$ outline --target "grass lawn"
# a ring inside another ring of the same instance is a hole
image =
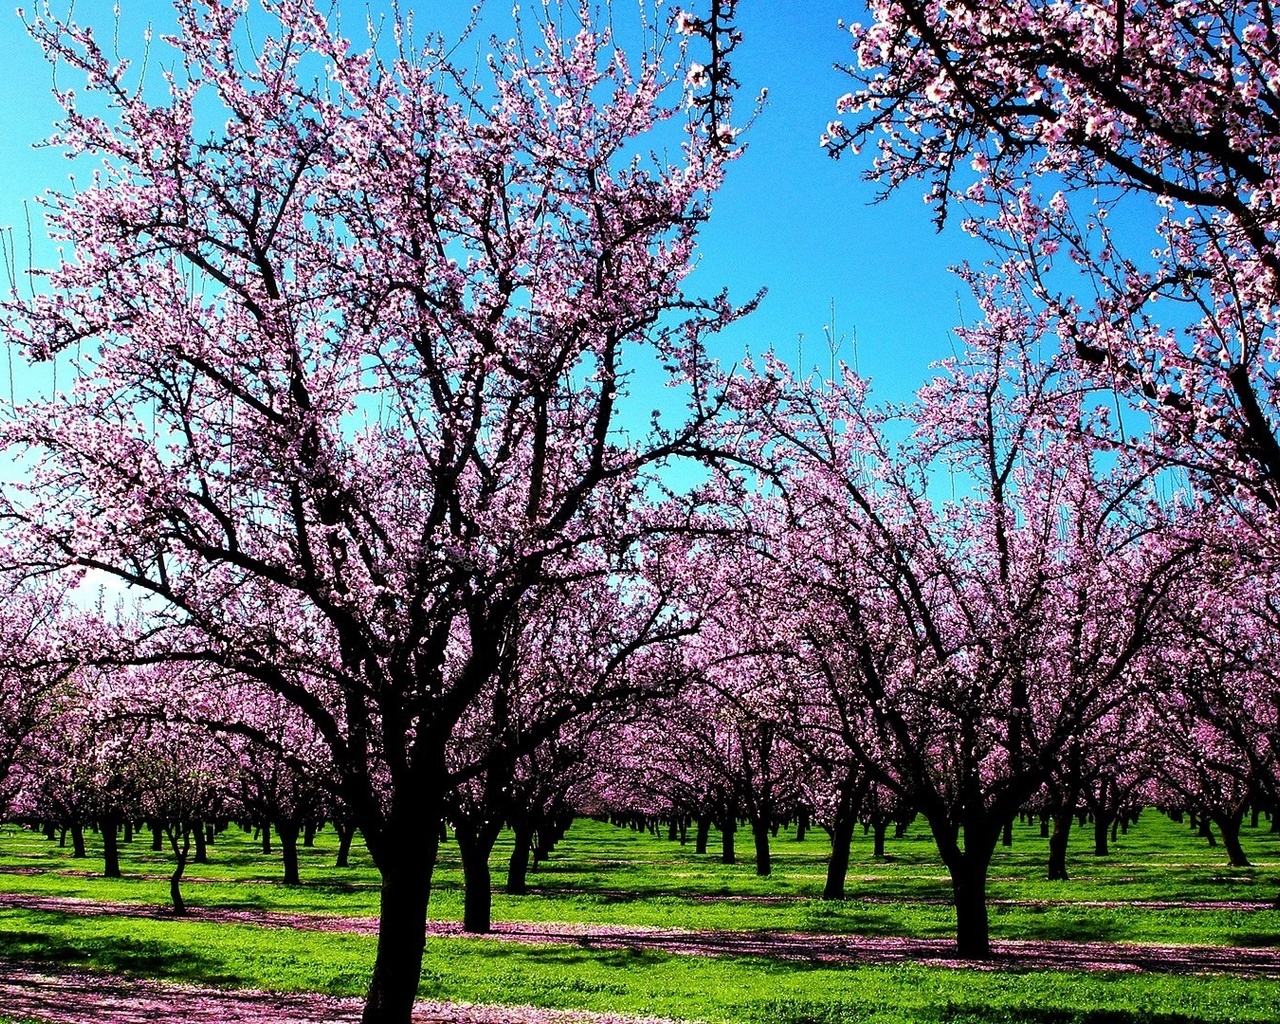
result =
[[[758,958],[710,957],[455,938],[430,940],[420,994],[431,998],[659,1014],[689,1020],[833,1024],[845,1021],[1035,1022],[1039,1024],[1280,1020],[1280,982],[1231,978],[1044,971],[1022,973],[911,965],[842,967]],[[739,865],[720,865],[715,841],[706,857],[663,838],[580,819],[541,869],[529,875],[534,891],[527,897],[494,896],[494,919],[926,937],[951,935],[954,917],[945,901],[949,886],[923,824],[888,844],[886,860],[873,860],[869,835],[856,837],[846,904],[819,901],[828,842],[819,830],[802,844],[785,831],[775,843],[774,876],[756,878],[747,842]],[[1280,914],[1275,911],[1143,906],[1150,903],[1215,900],[1270,900],[1280,888],[1280,835],[1246,827],[1243,841],[1255,867],[1228,870],[1221,848],[1211,849],[1187,829],[1149,810],[1104,858],[1093,857],[1091,836],[1080,830],[1067,883],[1043,881],[1046,844],[1034,826],[1017,826],[1013,847],[996,851],[991,894],[993,936],[1227,945],[1280,945]],[[356,995],[366,984],[375,946],[372,937],[218,924],[0,908],[0,954],[197,983]],[[233,826],[211,848],[211,864],[190,866],[184,893],[190,905],[372,917],[377,907],[376,873],[357,842],[350,870],[332,868],[336,838],[326,829],[302,855],[302,887],[281,886],[278,853],[265,858],[250,837]],[[123,880],[102,880],[97,837],[89,834],[89,858],[76,860],[54,842],[9,826],[0,831],[0,891],[160,905],[167,901],[168,857],[150,851],[144,835],[122,849]],[[444,920],[461,917],[461,876],[453,841],[443,845],[431,917]],[[499,887],[509,849],[505,839],[493,857]],[[1137,901],[1119,907],[1089,905],[1108,901]]]

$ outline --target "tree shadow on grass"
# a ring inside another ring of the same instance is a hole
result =
[[[1236,932],[1224,939],[1224,944],[1232,946],[1247,947],[1270,948],[1280,947],[1280,936],[1275,932]]]
[[[979,1007],[950,1005],[936,1008],[921,1008],[912,1011],[912,1019],[922,1024],[1205,1024],[1207,1017],[1177,1013],[1156,1013],[1141,1009],[1125,1010],[1103,1009],[1077,1010],[1058,1010],[1039,1007]],[[866,1004],[843,1000],[783,999],[752,1007],[744,1020],[757,1024],[847,1024],[866,1018],[870,1009]]]
[[[941,1011],[936,1018],[939,1024],[1201,1024],[1207,1019],[1203,1016],[1178,1013],[1154,1013],[1148,1010],[1136,1009],[1117,1010],[1113,1009],[1059,1010],[1040,1008],[984,1008],[951,1008]]]
[[[0,959],[47,966],[90,967],[136,977],[146,977],[218,986],[247,984],[245,979],[226,971],[221,963],[186,948],[178,948],[164,941],[123,936],[88,936],[68,938],[54,930],[45,930],[38,927],[43,921],[55,926],[76,921],[73,916],[50,912],[28,914],[31,925],[20,930],[0,929]]]
[[[1042,920],[1030,915],[1024,916],[1020,915],[1006,927],[1002,927],[998,916],[993,916],[992,936],[1000,938],[1034,941],[1089,942],[1111,942],[1125,939],[1130,930],[1125,923],[1099,915],[1073,920],[1064,920],[1059,916]]]

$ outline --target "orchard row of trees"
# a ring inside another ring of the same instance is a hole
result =
[[[163,76],[130,65],[74,21],[37,13],[28,28],[65,83],[55,144],[97,168],[90,181],[42,200],[58,261],[14,284],[3,310],[8,341],[71,387],[9,408],[0,435],[20,474],[2,496],[4,566],[18,582],[5,608],[3,784],[45,818],[68,793],[165,824],[178,857],[217,796],[287,833],[313,799],[362,836],[382,879],[381,921],[365,1024],[406,1023],[419,980],[432,871],[444,822],[451,822],[478,894],[498,827],[552,837],[573,805],[751,825],[763,867],[769,824],[792,807],[830,825],[838,861],[853,819],[923,817],[953,878],[961,952],[986,953],[985,876],[1000,833],[1019,812],[1048,815],[1059,873],[1071,817],[1083,803],[1100,819],[1155,800],[1216,821],[1226,843],[1246,806],[1276,806],[1276,350],[1277,40],[1267,3],[873,3],[874,25],[853,27],[856,81],[825,137],[833,153],[876,144],[870,174],[891,190],[925,178],[940,221],[955,207],[998,254],[987,272],[964,271],[982,318],[957,336],[962,348],[905,408],[876,406],[855,373],[805,379],[771,356],[723,369],[707,346],[750,308],[685,289],[714,192],[741,150],[733,113],[736,0],[642,21],[627,55],[587,7],[542,5],[481,70],[456,64],[452,45],[399,26],[358,48],[307,0],[179,0]],[[633,392],[632,374],[661,375],[684,408],[654,411]],[[84,594],[107,580],[130,603],[85,613]],[[1154,254],[1135,218],[1107,217],[1134,202],[1156,211]]]
[[[500,666],[449,732],[443,757],[450,779],[426,857],[446,821],[457,836],[469,887],[468,927],[488,929],[489,855],[504,824],[516,828],[518,863],[526,864],[535,834],[549,835],[575,808],[683,820],[718,826],[729,858],[738,821],[750,823],[758,871],[769,872],[769,833],[780,820],[806,813],[831,833],[835,847],[827,895],[841,897],[850,836],[859,820],[878,831],[919,814],[927,821],[954,882],[960,950],[979,957],[987,952],[985,879],[994,848],[1016,814],[1037,813],[1051,824],[1049,875],[1065,878],[1067,833],[1081,808],[1092,814],[1104,848],[1107,826],[1147,803],[1188,811],[1217,827],[1231,864],[1247,864],[1238,833],[1249,808],[1280,808],[1279,576],[1268,547],[1234,515],[1170,490],[1169,472],[1124,446],[1081,443],[1100,436],[1105,411],[1068,354],[1044,353],[1044,318],[1018,305],[1006,282],[975,279],[985,319],[959,334],[965,353],[942,365],[911,407],[888,411],[872,405],[859,378],[798,380],[773,359],[728,382],[726,428],[712,439],[740,469],[706,481],[693,497],[635,506],[654,520],[686,505],[687,524],[643,540],[626,582],[589,574],[521,604],[520,632],[501,653]],[[109,666],[99,650],[94,665],[42,690],[48,711],[41,743],[30,744],[24,814],[77,827],[99,820],[108,834],[129,814],[162,823],[178,860],[175,888],[200,823],[240,815],[275,828],[286,855],[286,881],[296,881],[296,840],[307,823],[323,817],[353,826],[332,753],[312,719],[236,672],[156,655],[155,665]],[[65,623],[30,624],[15,659],[34,630],[65,634]],[[120,642],[136,643],[127,624],[114,624]]]

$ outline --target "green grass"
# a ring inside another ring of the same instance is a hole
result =
[[[1280,983],[1216,977],[985,971],[912,965],[840,968],[808,963],[602,950],[585,945],[531,946],[490,940],[432,939],[424,968],[421,995],[454,1000],[655,1013],[690,1020],[833,1024],[837,1021],[1070,1024],[1280,1020]],[[828,842],[820,831],[801,844],[786,832],[774,843],[775,874],[766,879],[755,877],[748,834],[740,836],[741,864],[722,866],[714,840],[709,856],[650,835],[579,820],[546,863],[529,877],[535,891],[527,897],[494,896],[494,919],[911,936],[949,936],[955,919],[945,901],[950,889],[926,828],[917,824],[876,862],[869,837],[857,836],[845,904],[820,901]],[[1244,843],[1255,867],[1228,870],[1223,853],[1151,810],[1105,858],[1091,855],[1091,837],[1080,831],[1069,864],[1071,882],[1044,881],[1045,843],[1034,826],[1017,826],[1013,847],[997,851],[990,890],[992,899],[1062,905],[992,906],[992,932],[1000,937],[1280,946],[1280,912],[1086,905],[1095,901],[1268,900],[1280,887],[1280,837],[1263,828],[1245,830]],[[207,923],[0,909],[0,954],[207,984],[360,995],[373,961],[371,937]],[[278,853],[265,858],[250,837],[233,826],[211,848],[212,864],[191,866],[184,892],[190,905],[303,913],[377,914],[377,875],[358,842],[350,870],[332,867],[336,838],[326,829],[302,855],[303,886],[281,886]],[[167,902],[168,857],[150,851],[144,835],[123,849],[124,880],[101,879],[98,838],[90,834],[90,857],[78,861],[57,844],[11,826],[0,830],[0,890],[159,905]],[[443,845],[430,911],[436,920],[461,917],[461,875],[452,840]],[[510,847],[505,836],[492,860],[498,885]]]
[[[494,893],[494,919],[533,922],[549,921],[708,929],[763,930],[945,938],[955,926],[947,879],[926,829],[918,826],[888,845],[889,858],[879,863],[870,856],[870,837],[857,836],[846,903],[818,900],[824,879],[827,840],[819,831],[801,844],[785,831],[775,843],[774,875],[757,878],[749,855],[738,865],[720,865],[715,849],[704,857],[663,838],[584,820],[576,823],[549,861],[529,876],[536,892],[523,898]],[[1044,881],[1045,844],[1034,827],[1018,826],[1013,847],[998,849],[991,873],[992,933],[996,937],[1244,945],[1280,945],[1280,914],[1224,909],[1088,906],[1101,901],[1268,900],[1280,889],[1280,838],[1265,828],[1246,829],[1245,842],[1255,861],[1254,868],[1227,869],[1221,848],[1212,849],[1182,826],[1150,811],[1102,859],[1083,849],[1072,856],[1070,882]],[[303,886],[279,885],[278,853],[266,859],[250,836],[233,826],[212,846],[210,865],[190,865],[183,893],[191,905],[285,912],[377,916],[377,874],[358,843],[350,870],[333,869],[335,837],[322,830],[313,849],[301,849]],[[56,844],[9,826],[0,833],[0,890],[158,905],[167,903],[169,860],[140,839],[124,848],[124,880],[109,880],[85,874],[101,870],[95,837],[90,834],[90,858],[76,860]],[[442,846],[430,914],[439,921],[462,918],[461,874],[452,840]],[[493,857],[494,879],[500,888],[509,847],[503,839]],[[40,869],[36,874],[6,873],[11,868]],[[1006,906],[1000,900],[1044,905]]]
[[[909,966],[840,968],[746,958],[709,958],[567,946],[530,946],[486,940],[448,939],[429,942],[420,993],[426,997],[478,1002],[653,1013],[701,1021],[778,1021],[787,1024],[822,1022],[974,1021],[1109,1022],[1274,1021],[1280,1014],[1280,986],[1236,979],[1058,972],[1010,973]],[[102,968],[134,975],[209,984],[361,995],[373,960],[372,937],[267,930],[245,926],[159,920],[78,919],[58,912],[0,911],[0,956],[41,958],[43,962]]]

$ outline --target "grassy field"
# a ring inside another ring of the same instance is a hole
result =
[[[1035,1022],[1039,1024],[1280,1020],[1280,982],[1219,977],[1057,971],[1011,972],[914,965],[846,967],[754,957],[716,957],[456,938],[431,939],[420,994],[453,1000],[654,1013],[689,1020],[833,1024],[844,1021]],[[534,890],[527,897],[494,896],[495,920],[922,937],[948,937],[953,927],[947,880],[923,826],[890,843],[885,861],[872,859],[870,837],[857,836],[845,904],[820,902],[827,846],[821,831],[799,844],[785,831],[775,843],[774,876],[756,878],[748,846],[739,865],[720,865],[716,844],[706,857],[661,838],[584,820],[576,822],[549,862],[529,877]],[[1272,899],[1280,885],[1280,837],[1263,828],[1245,830],[1244,843],[1255,867],[1229,870],[1222,852],[1150,810],[1103,858],[1094,857],[1083,829],[1069,864],[1071,882],[1043,881],[1046,846],[1035,827],[1017,827],[1012,848],[998,850],[991,885],[993,935],[998,937],[1252,946],[1280,946],[1280,912],[1151,904]],[[370,936],[260,928],[252,925],[103,916],[87,918],[64,912],[0,907],[0,955],[207,984],[358,995],[366,983],[375,945]],[[336,838],[325,830],[302,856],[303,886],[282,886],[278,855],[264,858],[251,838],[233,826],[211,848],[211,864],[191,866],[184,893],[190,906],[372,917],[377,907],[376,874],[357,843],[350,870],[332,868]],[[94,835],[84,861],[40,836],[7,827],[0,831],[0,891],[154,905],[166,902],[168,858],[150,852],[144,836],[123,848],[124,880],[102,880]],[[461,875],[452,841],[443,846],[432,903],[433,920],[461,917]],[[495,882],[500,884],[509,845],[494,854]]]

